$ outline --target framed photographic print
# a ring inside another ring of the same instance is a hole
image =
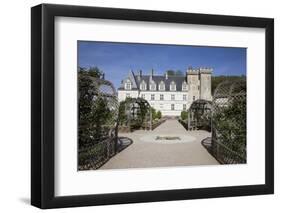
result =
[[[31,204],[41,208],[52,208],[97,205],[146,202],[266,194],[274,193],[274,24],[274,19],[231,16],[107,8],[42,4],[31,8],[32,71],[32,109]]]

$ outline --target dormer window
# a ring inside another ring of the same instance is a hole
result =
[[[132,84],[130,80],[128,78],[125,83],[125,90],[131,90],[132,86]]]
[[[170,91],[176,91],[176,85],[174,81],[173,80],[170,84]]]
[[[159,91],[165,91],[165,85],[163,81],[162,80],[159,84]]]
[[[187,83],[184,81],[182,84],[182,91],[187,91],[188,89]]]
[[[154,81],[151,81],[150,84],[150,90],[156,90],[156,85]]]
[[[140,89],[142,90],[146,90],[146,84],[143,80],[140,85]]]

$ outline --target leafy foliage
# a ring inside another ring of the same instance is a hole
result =
[[[92,67],[86,68],[82,67],[78,67],[78,74],[80,75],[84,75],[97,78],[102,78],[104,74],[102,70],[101,70],[97,67]]]
[[[157,112],[155,108],[151,107],[152,119],[153,120],[155,120],[157,117]]]
[[[155,108],[151,107],[152,119],[152,120],[161,119],[162,115],[161,111],[157,111]]]
[[[170,76],[183,76],[184,75],[182,71],[180,70],[175,70],[169,69],[171,70],[167,70],[166,73]]]
[[[245,80],[246,78],[246,76],[242,75],[240,76],[212,76],[211,81],[211,91],[213,95],[214,93],[214,92],[218,85],[222,82],[227,80],[229,81],[233,81],[231,82],[243,79]]]
[[[223,108],[217,113],[213,115],[214,124],[216,127],[216,131],[215,133],[219,141],[224,144],[230,149],[237,153],[241,156],[245,158],[246,154],[246,98],[242,98],[240,99],[233,99],[229,104],[229,105]]]
[[[162,114],[161,111],[157,111],[156,116],[157,119],[161,119],[162,118]]]
[[[152,119],[152,120],[161,119],[162,115],[161,111],[157,111],[155,108],[151,107]]]
[[[129,97],[128,96],[125,100],[120,102],[119,109],[119,125],[128,125],[129,120],[130,121],[130,125],[134,128],[140,128],[144,123],[149,112],[149,106],[144,103],[146,102],[139,101],[136,103],[134,103],[133,99]],[[133,113],[134,114],[127,115],[128,112],[125,111],[130,110],[132,111],[129,113]],[[129,119],[128,116],[131,116]]]
[[[126,125],[127,118],[126,111],[126,107],[125,109],[126,105],[126,99],[125,101],[121,101],[119,107],[119,112],[118,116],[119,120],[119,125]]]
[[[181,120],[184,120],[182,121],[187,120],[188,116],[188,112],[186,111],[181,111]]]
[[[89,145],[98,143],[104,137],[104,133],[107,132],[106,126],[107,122],[112,116],[112,115],[107,103],[108,103],[107,99],[104,97],[97,96],[97,89],[90,78],[91,77],[101,78],[103,72],[96,67],[87,69],[79,67],[78,73],[79,95],[79,148]]]

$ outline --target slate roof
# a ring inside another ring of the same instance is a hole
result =
[[[169,91],[170,89],[170,84],[172,81],[175,82],[176,86],[176,91],[182,91],[182,83],[184,82],[188,83],[186,81],[186,77],[184,76],[168,76],[168,80],[164,75],[154,75],[153,74],[152,79],[156,84],[156,90],[152,90],[154,91],[158,91],[160,82],[163,81],[165,85],[165,91]],[[129,78],[131,80],[132,84],[132,90],[136,90],[140,89],[140,84],[143,80],[146,84],[147,91],[149,90],[150,80],[150,75],[146,75],[138,76],[132,72],[130,73],[129,73],[128,77],[124,79],[121,83],[121,86],[117,89],[120,90],[124,90],[124,80],[128,79]]]

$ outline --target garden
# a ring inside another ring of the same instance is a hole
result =
[[[87,69],[79,68],[78,73],[78,77],[79,91],[78,95],[79,103],[78,105],[79,109],[78,152],[78,170],[98,169],[112,157],[133,143],[132,139],[125,137],[119,137],[117,132],[131,132],[135,130],[152,130],[165,121],[160,111],[157,111],[149,105],[147,101],[141,98],[128,98],[120,103],[118,101],[116,91],[112,83],[104,79],[104,76],[102,71],[95,67]]]
[[[156,128],[158,126],[165,121],[165,118],[162,118],[162,114],[161,111],[157,111],[152,107],[150,105],[145,99],[141,98],[133,98],[127,97],[124,101],[120,102],[119,111],[119,116],[118,124],[120,133],[121,132],[131,132],[135,130],[152,130]]]
[[[229,164],[246,163],[247,150],[246,147],[246,80],[238,80],[234,81],[222,81],[217,87],[214,92],[212,102],[200,99],[193,102],[188,110],[182,112],[179,121],[188,131],[197,130],[206,130],[212,132],[212,137],[207,138],[202,141],[202,145],[209,151],[209,153],[215,157],[217,161],[223,164]]]

